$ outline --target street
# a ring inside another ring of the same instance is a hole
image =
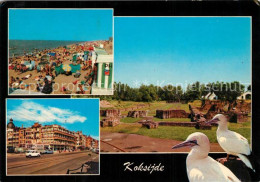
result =
[[[44,154],[39,157],[26,158],[24,154],[7,154],[7,175],[25,174],[53,174],[51,175],[60,174],[66,174],[68,169],[72,170],[81,167],[84,163],[92,161],[93,164],[91,168],[87,169],[84,165],[83,172],[90,174],[99,174],[99,154],[96,154],[89,151],[80,151],[78,152],[74,152],[54,154]],[[80,168],[79,170],[73,171],[73,173],[80,172]]]

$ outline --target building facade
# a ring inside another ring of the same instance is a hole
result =
[[[50,149],[56,151],[61,151],[82,150],[89,149],[93,146],[97,146],[96,141],[93,145],[93,138],[89,136],[84,135],[81,131],[74,132],[67,129],[61,126],[56,124],[43,126],[39,123],[35,123],[30,127],[25,128],[23,127],[17,127],[13,124],[13,120],[11,118],[7,126],[7,147],[19,148],[30,149],[36,149],[39,147],[45,149]]]

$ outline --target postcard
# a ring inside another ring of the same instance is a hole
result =
[[[1,29],[2,64],[0,74],[2,79],[0,83],[2,119],[0,158],[0,181],[56,181],[107,181],[111,182],[134,181],[219,182],[227,182],[260,181],[259,118],[260,118],[259,105],[259,41],[260,4],[258,0],[253,1],[211,2],[176,2],[172,1],[140,2],[119,1],[35,2],[15,2],[9,1],[1,3],[1,25],[6,28]]]

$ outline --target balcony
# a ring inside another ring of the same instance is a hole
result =
[[[75,140],[65,138],[61,137],[54,136],[54,139],[63,140],[67,141],[76,142]]]
[[[57,130],[55,131],[54,132],[54,133],[58,133],[61,134],[72,137],[74,138],[75,136],[69,133],[62,131]]]

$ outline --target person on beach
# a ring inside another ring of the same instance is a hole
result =
[[[12,75],[9,82],[9,86],[11,87],[16,80]]]
[[[25,80],[31,77],[32,75],[33,74],[28,74],[30,75],[27,75],[21,79]]]
[[[44,86],[42,90],[42,93],[49,94],[53,91],[52,85],[52,81],[51,81],[46,78],[44,78]]]
[[[41,92],[43,88],[43,81],[40,79],[39,79],[36,84],[37,85],[36,89],[38,89],[36,90]]]
[[[15,68],[16,73],[18,70],[19,72],[21,67],[20,64],[19,63],[18,63]]]

